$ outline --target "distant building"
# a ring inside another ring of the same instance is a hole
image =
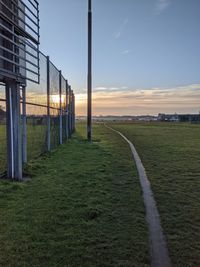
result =
[[[157,121],[157,116],[146,115],[134,116],[127,115],[123,116],[120,116],[109,115],[105,116],[93,116],[93,121],[97,122],[112,121],[116,122],[120,121],[125,122],[137,122],[142,121],[146,122]],[[75,118],[79,121],[82,121],[88,119],[84,116],[78,116]]]
[[[200,114],[175,114],[177,113],[173,114],[167,114],[159,113],[158,116],[158,121],[175,122],[187,122],[196,123],[200,123]]]
[[[136,120],[136,117],[134,116],[115,116],[109,115],[107,116],[93,116],[93,121],[97,121],[101,122],[106,121],[131,121]]]
[[[143,122],[152,122],[157,121],[157,116],[145,115],[140,115],[142,116],[137,116],[137,120]]]

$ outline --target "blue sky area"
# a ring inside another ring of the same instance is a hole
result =
[[[156,114],[160,112],[198,112],[200,108],[200,20],[199,12],[200,8],[200,0],[93,0],[93,81],[94,99],[93,110],[96,115],[105,114],[127,114],[131,115],[140,114]],[[41,51],[50,56],[51,60],[62,70],[64,76],[68,78],[77,96],[77,113],[81,115],[85,114],[86,108],[87,47],[87,0],[39,0],[40,8],[41,43],[40,47]]]

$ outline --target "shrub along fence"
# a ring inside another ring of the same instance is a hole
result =
[[[40,80],[39,84],[38,84],[28,80],[25,86],[19,85],[20,95],[20,132],[21,162],[18,164],[24,165],[28,161],[37,157],[45,152],[50,151],[70,138],[75,129],[75,97],[73,91],[67,81],[62,74],[45,55],[40,52],[39,56]],[[0,86],[0,174],[14,179],[16,175],[12,175],[13,170],[11,170],[12,164],[8,164],[8,161],[12,161],[15,156],[14,150],[12,153],[12,141],[8,134],[8,121],[12,116],[8,115],[10,108],[8,101],[9,101],[6,85],[2,83]]]

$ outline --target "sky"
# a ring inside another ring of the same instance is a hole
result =
[[[200,6],[200,0],[92,0],[93,10],[93,115],[133,115],[167,113],[197,113],[200,109],[200,18],[199,14]],[[39,0],[40,8],[40,30],[41,40],[40,49],[44,54],[49,55],[51,60],[62,72],[73,88],[76,96],[76,115],[86,115],[87,85],[87,0]]]

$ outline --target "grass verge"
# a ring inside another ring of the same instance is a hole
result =
[[[200,175],[200,125],[184,124],[162,123],[130,124],[126,123],[120,124],[115,123],[112,127],[122,132],[127,138],[133,142],[143,162],[152,185],[153,190],[161,217],[162,224],[168,241],[170,254],[174,266],[200,266]]]
[[[101,125],[94,125],[94,143],[90,144],[82,137],[85,133],[85,126],[80,124],[76,134],[70,141],[51,153],[28,164],[27,171],[31,179],[24,183],[0,181],[0,266],[118,266],[149,266],[149,261],[147,226],[146,226],[144,209],[138,177],[133,163],[128,145],[118,136]]]

